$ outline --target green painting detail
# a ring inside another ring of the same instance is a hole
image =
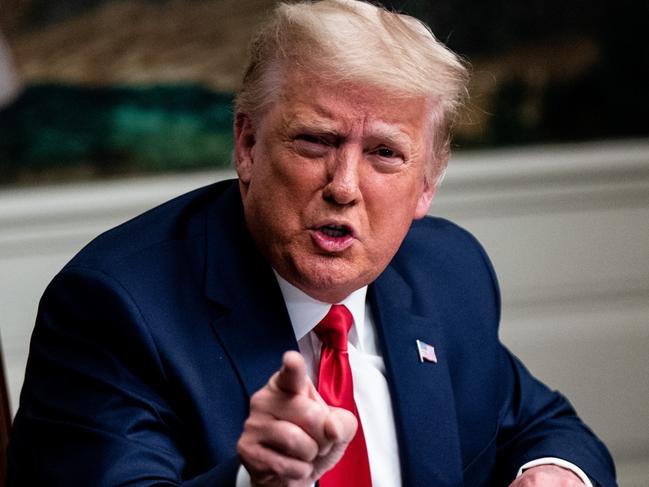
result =
[[[197,86],[109,87],[90,87],[44,84],[27,87],[17,101],[0,113],[0,181],[7,182],[21,178],[27,173],[37,173],[53,166],[62,169],[86,168],[95,173],[109,175],[113,173],[158,171],[230,166],[232,155],[232,95],[216,92]]]

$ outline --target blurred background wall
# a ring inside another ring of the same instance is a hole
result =
[[[24,89],[0,113],[0,184],[46,181],[223,166],[229,165],[231,143],[231,98],[241,75],[247,40],[275,0],[10,0],[1,0],[0,27],[13,54],[0,54],[6,74],[11,63]],[[642,41],[649,23],[649,3],[643,0],[529,0],[525,2],[449,0],[393,0],[384,3],[411,13],[430,23],[437,36],[472,63],[471,100],[456,129],[456,146],[464,150],[496,146],[643,136],[649,135],[649,89],[649,42]]]
[[[649,486],[649,367],[645,358],[649,345],[649,116],[649,44],[643,39],[649,25],[649,3],[642,1],[531,0],[524,2],[448,0],[383,2],[426,20],[438,36],[472,63],[471,99],[457,126],[454,158],[431,213],[452,218],[476,234],[494,261],[503,291],[503,340],[549,385],[567,394],[580,412],[609,445],[617,461],[622,487]],[[15,413],[38,299],[50,278],[85,242],[102,231],[170,197],[231,175],[231,99],[241,76],[247,41],[273,0],[0,0],[0,331]]]

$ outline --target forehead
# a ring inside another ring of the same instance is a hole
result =
[[[429,121],[430,105],[425,97],[409,96],[392,92],[388,90],[355,82],[325,82],[316,77],[294,72],[287,77],[279,98],[274,107],[284,128],[291,128],[297,125],[303,128],[326,129],[338,132],[358,131],[361,127],[365,132],[377,135],[393,135],[400,132],[411,137],[419,137],[428,129]]]

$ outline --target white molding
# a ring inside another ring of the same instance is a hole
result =
[[[518,147],[488,151],[461,152],[450,161],[448,174],[441,187],[433,209],[441,208],[444,213],[455,216],[469,215],[473,218],[496,218],[509,215],[537,214],[541,212],[572,211],[591,209],[646,206],[649,201],[649,139],[633,139],[620,141],[549,146]]]

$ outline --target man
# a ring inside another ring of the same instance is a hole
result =
[[[236,106],[235,145],[238,182],[222,182],[177,198],[99,237],[76,256],[50,284],[41,303],[9,456],[11,485],[174,485],[333,486],[615,486],[612,461],[605,448],[579,420],[565,399],[536,381],[498,342],[499,301],[495,278],[485,254],[472,237],[449,222],[425,217],[448,158],[450,126],[466,85],[466,73],[461,63],[418,22],[357,1],[328,0],[280,6],[252,44],[251,59]]]

